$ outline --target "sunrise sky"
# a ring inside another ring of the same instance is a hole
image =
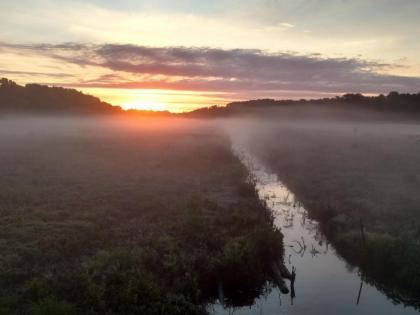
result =
[[[97,0],[83,1],[68,0],[44,1],[0,1],[0,75],[21,83],[38,83],[76,88],[124,108],[183,111],[210,105],[223,105],[231,101],[258,98],[308,98],[339,95],[348,92],[359,92],[368,94],[387,93],[393,90],[404,92],[420,92],[420,1],[416,0],[352,0],[259,0],[207,0],[101,1]]]

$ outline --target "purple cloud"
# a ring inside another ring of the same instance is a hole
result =
[[[367,93],[386,93],[392,90],[407,92],[418,92],[420,88],[420,78],[380,74],[381,70],[397,66],[394,65],[357,59],[337,58],[324,58],[318,55],[300,55],[292,53],[270,53],[260,50],[238,49],[228,50],[211,48],[189,47],[150,47],[131,45],[106,44],[102,45],[67,43],[57,45],[47,44],[14,44],[0,43],[0,48],[22,52],[27,51],[82,66],[95,66],[115,71],[118,75],[119,80],[111,80],[103,77],[87,82],[76,82],[74,86],[144,88],[159,88],[245,92],[246,91],[308,91],[328,93],[358,92]],[[149,75],[162,75],[168,78],[159,81],[149,80],[132,81],[124,78],[124,73],[130,73],[131,77]]]

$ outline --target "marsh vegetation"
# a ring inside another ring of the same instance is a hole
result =
[[[286,101],[261,100],[233,103],[224,108],[213,107],[182,115],[161,114],[146,112],[125,112],[77,91],[36,85],[19,86],[9,80],[1,79],[0,92],[0,314],[206,314],[217,300],[224,310],[261,302],[260,297],[288,290],[280,276],[285,247],[292,242],[298,251],[308,250],[314,258],[321,252],[316,244],[309,249],[301,235],[284,235],[289,244],[283,244],[283,234],[291,227],[290,212],[284,225],[278,225],[272,207],[267,206],[276,196],[260,196],[250,172],[232,152],[231,145],[239,139],[254,158],[280,179],[268,185],[286,185],[305,208],[303,220],[320,222],[305,235],[326,244],[332,243],[339,255],[329,255],[335,260],[344,258],[351,270],[356,265],[360,270],[362,283],[370,283],[397,303],[420,307],[420,194],[420,128],[418,124],[419,94],[392,94],[369,98],[354,93],[333,99]],[[316,264],[308,260],[299,267],[312,270]],[[286,204],[291,213],[296,210],[294,206]],[[288,255],[290,271],[295,268]],[[278,203],[282,211],[286,205]]]
[[[224,135],[203,124],[168,119],[94,118],[54,117],[8,117],[0,120],[0,201],[0,314],[206,314],[205,305],[218,297],[217,288],[221,282],[225,290],[226,303],[251,305],[270,276],[266,261],[282,258],[282,235],[273,225],[271,214],[258,199],[253,183],[247,182],[247,172],[230,150],[230,142]]]
[[[369,112],[363,120],[339,120],[328,117],[312,119],[304,118],[294,115],[294,121],[288,120],[290,113],[282,113],[286,115],[276,121],[258,120],[252,122],[248,125],[247,142],[253,153],[259,158],[293,191],[308,210],[310,217],[320,220],[320,228],[344,258],[363,270],[363,277],[369,282],[374,284],[395,301],[418,306],[420,299],[420,242],[420,163],[420,127],[413,121],[371,119]]]

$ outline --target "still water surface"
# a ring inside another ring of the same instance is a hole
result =
[[[349,265],[336,252],[334,248],[319,231],[318,222],[309,218],[307,212],[291,192],[282,183],[275,174],[270,173],[261,162],[254,157],[240,145],[235,145],[234,150],[235,154],[242,160],[255,180],[259,196],[273,212],[275,217],[275,223],[281,230],[284,235],[285,257],[285,264],[290,271],[293,265],[296,269],[295,298],[289,294],[281,294],[277,288],[270,290],[257,299],[255,304],[250,307],[225,308],[220,304],[213,305],[210,310],[214,314],[235,314],[239,315],[258,314],[264,315],[285,314],[313,315],[322,314],[399,314],[420,314],[413,307],[405,307],[401,304],[395,304],[382,293],[373,286],[361,280],[360,271],[356,268]]]

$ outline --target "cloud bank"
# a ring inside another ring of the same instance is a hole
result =
[[[404,92],[418,92],[420,88],[420,78],[382,74],[388,69],[397,65],[359,59],[337,58],[326,58],[320,55],[305,55],[288,52],[269,53],[262,50],[252,49],[221,49],[202,47],[152,47],[135,45],[70,43],[56,44],[20,44],[0,43],[0,52],[36,55],[81,68],[92,67],[108,71],[106,75],[99,75],[94,79],[86,80],[80,78],[71,83],[62,84],[78,87],[125,88],[159,88],[180,90],[209,91],[246,94],[251,92],[254,96],[260,91],[265,95],[272,93],[276,96],[278,91],[301,91],[307,94],[309,92],[338,94],[348,92],[375,93],[386,93],[393,90]]]

